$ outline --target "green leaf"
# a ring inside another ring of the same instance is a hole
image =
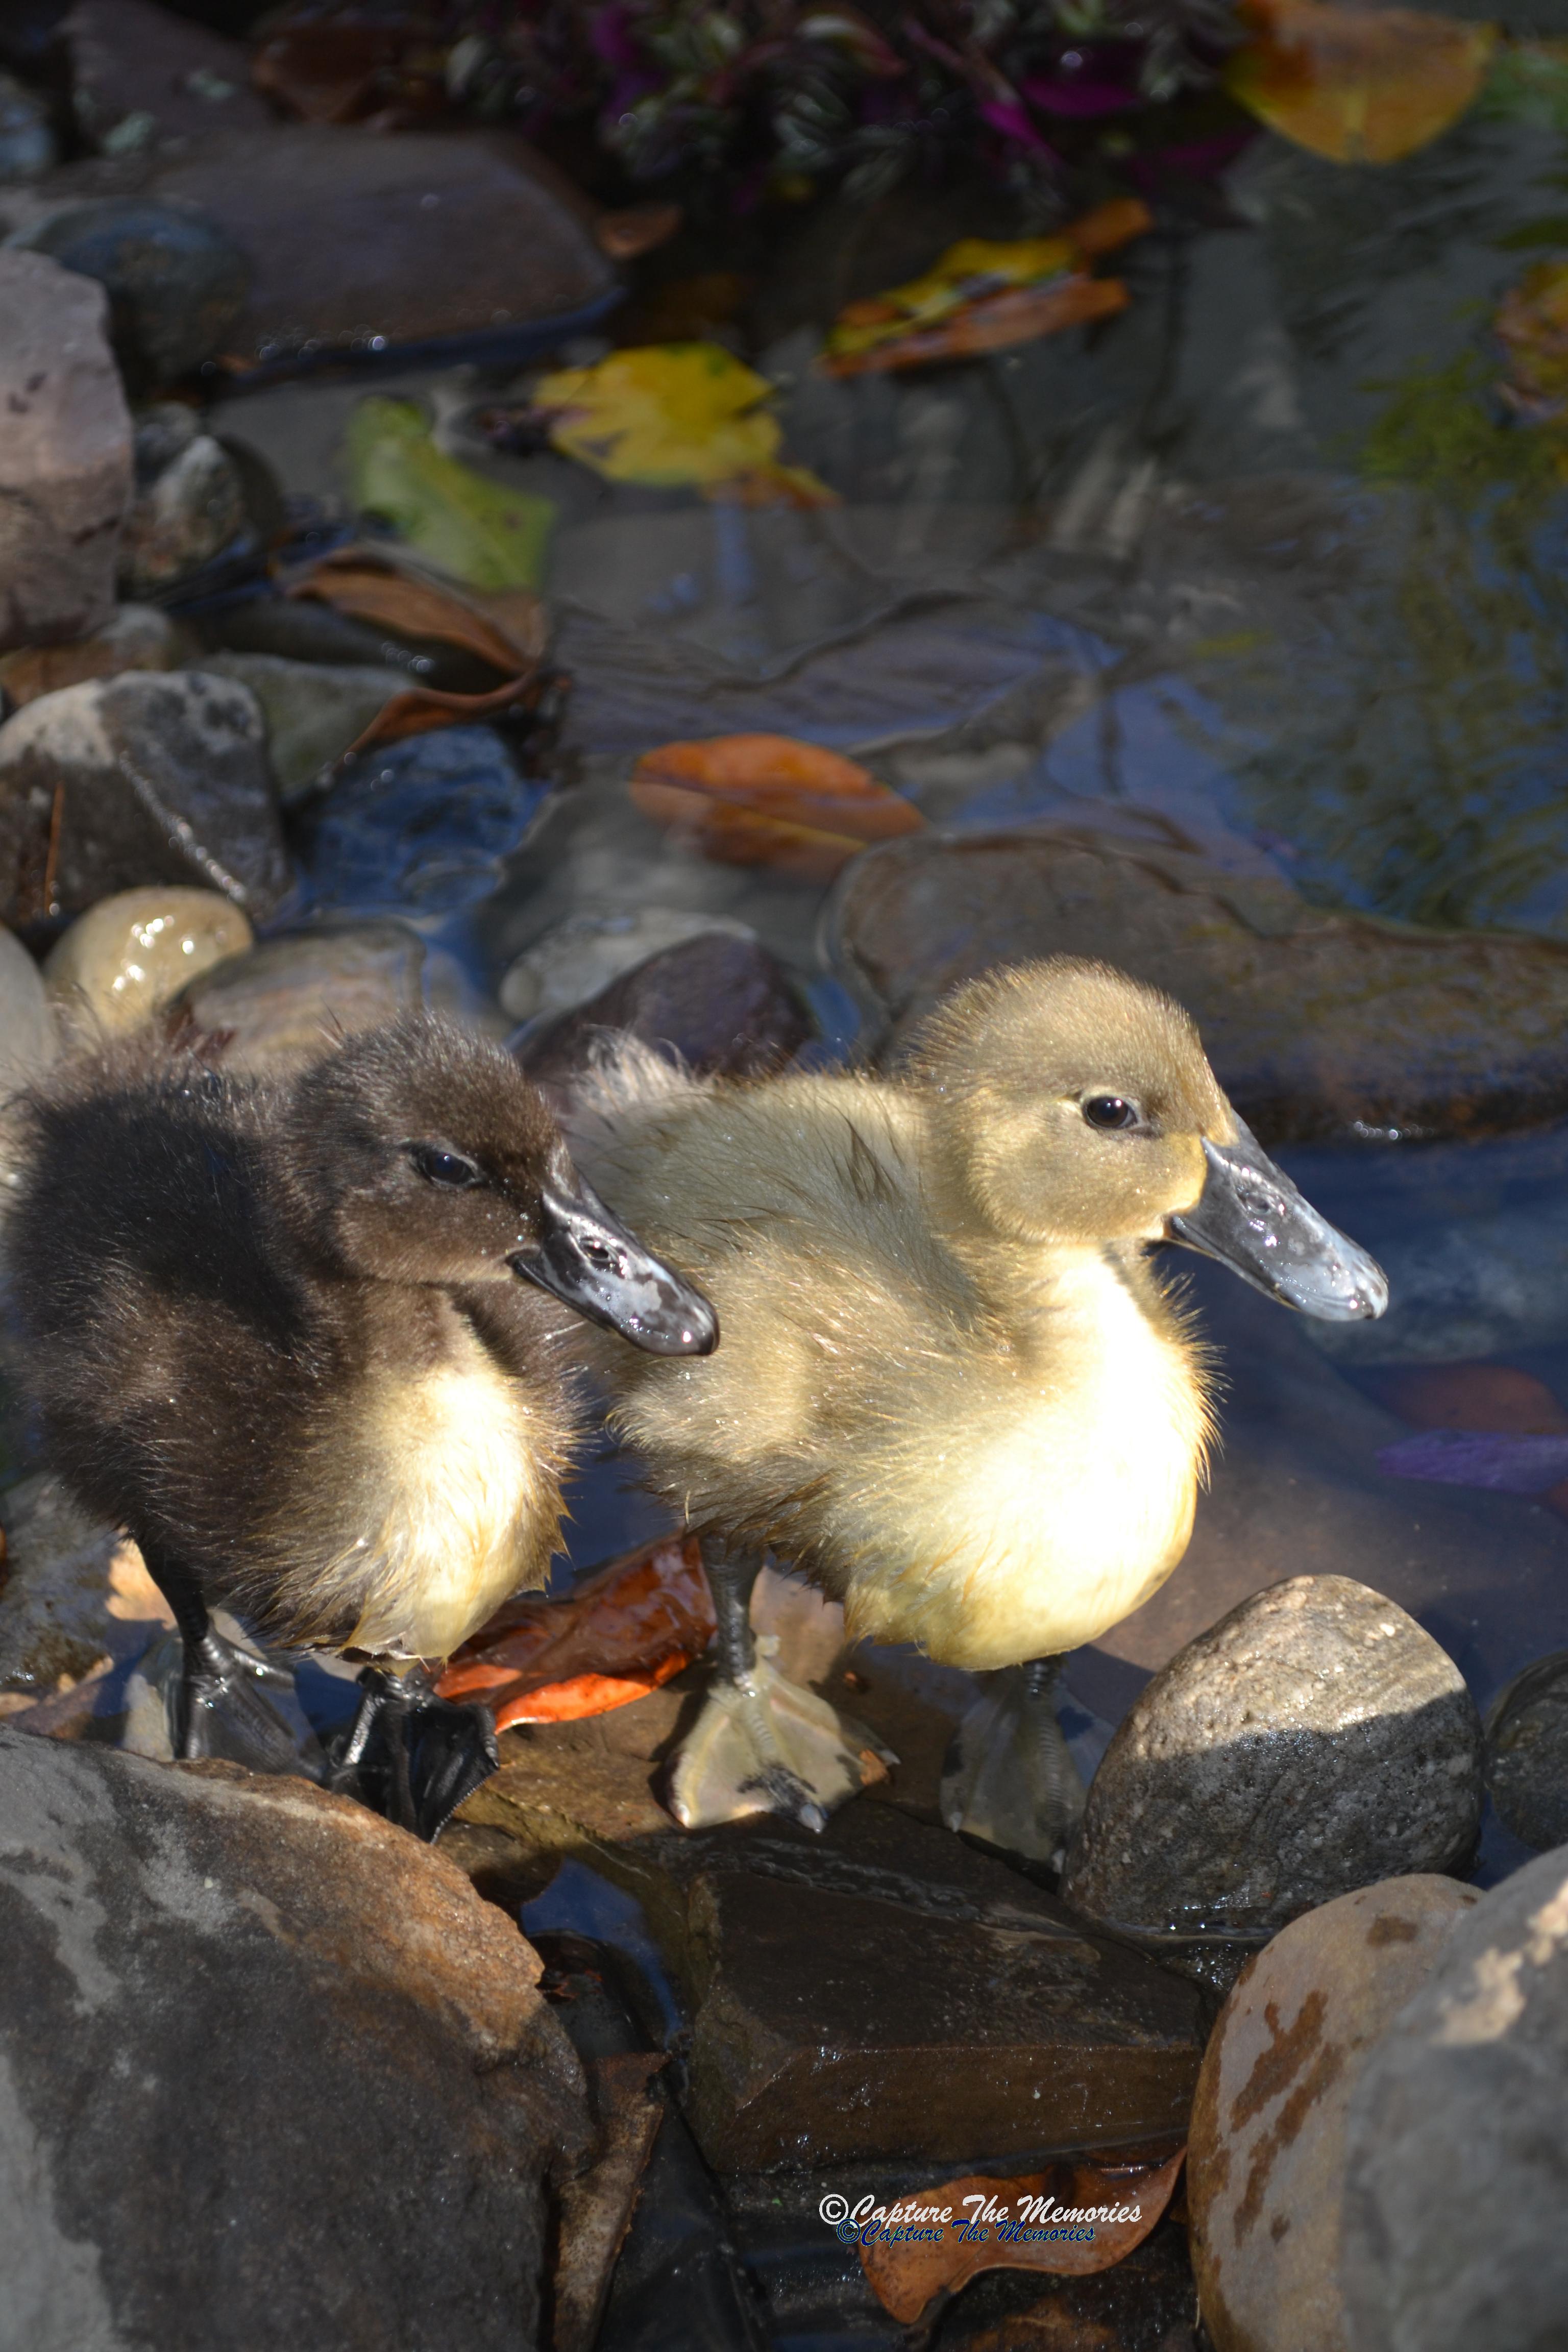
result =
[[[549,500],[506,488],[436,448],[423,412],[415,404],[377,396],[361,401],[349,420],[344,442],[352,494],[360,511],[384,518],[412,548],[455,579],[480,589],[537,588],[542,577],[556,508]]]

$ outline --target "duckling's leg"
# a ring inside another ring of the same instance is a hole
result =
[[[434,1842],[458,1806],[500,1766],[492,1718],[482,1706],[447,1702],[437,1696],[430,1677],[421,1666],[400,1675],[370,1665],[358,1676],[362,1698],[348,1734],[333,1746],[329,1786],[340,1793],[349,1794],[426,1842]]]
[[[1056,1716],[1054,1695],[1062,1660],[1049,1656],[996,1673],[984,1696],[963,1717],[949,1747],[941,1788],[941,1812],[946,1825],[1004,1849],[1058,1868],[1085,1805],[1085,1790]]]
[[[264,1685],[291,1689],[293,1678],[287,1670],[233,1644],[216,1632],[195,1580],[184,1570],[144,1545],[142,1551],[150,1573],[170,1604],[182,1641],[184,1663],[171,1710],[170,1737],[174,1754],[181,1759],[221,1758],[265,1773],[306,1774],[292,1728],[263,1694]]]
[[[717,1667],[702,1712],[670,1765],[668,1796],[669,1809],[683,1828],[697,1829],[760,1812],[775,1812],[820,1832],[832,1811],[870,1782],[882,1779],[895,1758],[865,1728],[779,1672],[766,1654],[777,1640],[752,1634],[749,1603],[762,1561],[760,1554],[731,1553],[721,1543],[706,1538],[701,1548],[717,1617]]]

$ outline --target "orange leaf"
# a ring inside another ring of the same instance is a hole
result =
[[[641,756],[633,773],[630,796],[642,812],[688,838],[704,855],[731,864],[768,866],[802,879],[828,879],[867,844],[919,830],[924,822],[915,808],[854,762],[816,745],[778,735],[741,735],[664,745]]]
[[[715,1621],[698,1545],[693,1538],[668,1537],[612,1563],[579,1585],[569,1598],[557,1601],[525,1595],[510,1602],[456,1654],[438,1686],[447,1698],[482,1697],[493,1707],[498,1729],[518,1722],[563,1721],[609,1711],[647,1695],[702,1653],[713,1634]]]
[[[1474,100],[1497,39],[1496,28],[1398,8],[1363,10],[1328,5],[1328,0],[1245,0],[1244,13],[1258,30],[1228,61],[1224,79],[1232,95],[1271,127],[1310,152],[1338,162],[1384,163],[1414,152],[1444,132]]]
[[[1010,289],[974,299],[942,321],[876,344],[864,351],[826,355],[820,364],[836,378],[897,370],[1004,349],[1121,311],[1130,299],[1124,281],[1073,275],[1039,288]]]
[[[981,2272],[1001,2267],[1082,2275],[1110,2268],[1131,2253],[1152,2231],[1169,2204],[1186,2152],[1184,2147],[1159,2166],[1058,2161],[1041,2173],[1013,2179],[973,2176],[908,2194],[892,2208],[882,2230],[905,2229],[919,2235],[867,2237],[864,2224],[858,2251],[867,2279],[885,2308],[902,2324],[914,2322],[936,2294],[955,2293]],[[952,2215],[946,2222],[914,2216],[905,2222],[893,2218],[901,2207]]]

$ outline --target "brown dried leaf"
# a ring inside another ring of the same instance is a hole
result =
[[[820,747],[787,737],[756,734],[671,743],[645,753],[637,763],[630,786],[633,801],[646,814],[675,830],[702,854],[727,864],[763,865],[805,880],[828,880],[868,844],[919,830],[924,822],[916,809],[856,763]]]
[[[286,592],[291,597],[320,600],[345,614],[385,628],[396,635],[450,643],[478,656],[508,678],[532,670],[543,654],[549,632],[542,602],[529,590],[458,590],[433,579],[380,550],[356,544],[319,558]]]

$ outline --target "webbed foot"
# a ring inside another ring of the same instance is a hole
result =
[[[1060,1661],[1047,1658],[997,1672],[984,1695],[960,1722],[948,1750],[941,1787],[941,1814],[945,1826],[1058,1869],[1084,1808],[1086,1791],[1056,1716],[1053,1696]]]
[[[666,1801],[678,1822],[686,1829],[704,1828],[760,1812],[773,1812],[820,1833],[831,1812],[867,1786],[886,1777],[888,1766],[898,1760],[871,1732],[780,1672],[764,1654],[771,1644],[765,1637],[754,1643],[758,1654],[750,1666],[734,1679],[720,1671],[696,1723],[671,1763]]]
[[[211,1758],[235,1762],[259,1772],[315,1777],[311,1754],[301,1749],[296,1728],[265,1695],[268,1686],[292,1693],[294,1676],[286,1669],[221,1634],[209,1623],[198,1637],[180,1636],[180,1671],[170,1674],[164,1685],[164,1701],[172,1753],[183,1759]]]
[[[458,1806],[500,1767],[494,1724],[484,1707],[438,1699],[421,1673],[402,1677],[370,1666],[360,1675],[361,1699],[353,1725],[330,1746],[329,1788],[353,1797],[428,1843],[434,1842]]]

